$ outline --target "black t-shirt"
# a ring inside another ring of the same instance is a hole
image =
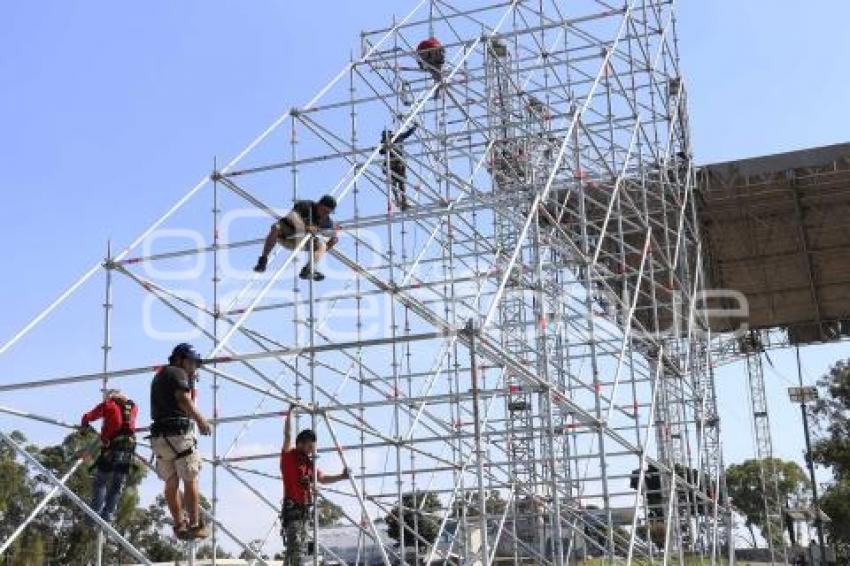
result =
[[[183,369],[172,365],[168,365],[160,370],[153,378],[151,386],[151,418],[153,422],[160,422],[166,419],[181,418],[189,418],[188,414],[179,408],[176,398],[176,392],[181,390],[190,392],[192,388],[188,375]]]
[[[323,230],[329,230],[334,228],[333,223],[329,215],[321,219],[316,211],[317,203],[311,200],[300,200],[295,203],[292,210],[296,212],[307,226],[316,226]]]

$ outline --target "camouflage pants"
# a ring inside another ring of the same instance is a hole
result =
[[[300,566],[307,544],[307,528],[308,514],[305,508],[296,508],[290,507],[285,503],[281,517],[282,525],[282,534],[285,547],[285,555],[284,566]]]

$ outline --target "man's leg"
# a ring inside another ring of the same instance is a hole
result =
[[[195,478],[184,482],[184,499],[186,506],[186,510],[188,514],[190,525],[195,525],[199,524],[200,516],[199,505],[200,501],[197,478]]]
[[[103,508],[100,512],[101,517],[106,521],[110,522],[117,508],[124,483],[127,477],[127,473],[112,471]]]
[[[181,497],[179,490],[179,476],[175,473],[166,480],[164,494],[167,504],[176,528],[183,523],[183,511]]]
[[[303,279],[311,278],[315,281],[321,281],[326,277],[316,269],[316,264],[327,250],[327,246],[324,240],[321,237],[313,236],[305,251],[309,252],[311,246],[313,251],[312,256],[312,260],[309,260],[302,269],[299,276]]]
[[[409,209],[409,204],[406,195],[406,185],[407,181],[406,176],[406,165],[400,158],[395,164],[393,170],[393,189],[396,202],[399,207],[403,212]]]
[[[280,233],[280,229],[278,224],[276,221],[271,227],[264,243],[263,249],[261,254],[254,269],[257,272],[264,272],[266,268],[269,254],[270,254],[278,240]]]
[[[93,478],[93,482],[91,508],[100,515],[104,507],[104,503],[106,499],[107,486],[107,482],[109,478],[109,473],[103,471],[98,468]]]
[[[303,535],[305,532],[305,521],[301,520],[290,519],[287,523],[285,531],[286,556],[285,563],[286,566],[300,566],[303,550],[302,546],[303,542]]]

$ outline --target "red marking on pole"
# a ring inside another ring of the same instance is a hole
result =
[[[510,385],[509,388],[509,392],[513,393],[517,393],[522,391],[522,390],[521,386],[515,385]]]
[[[594,384],[594,388],[596,393],[600,393],[602,388],[601,383],[598,383],[598,382]]]
[[[456,429],[460,429],[462,426],[462,421],[458,420],[456,421],[455,422],[455,427]]]

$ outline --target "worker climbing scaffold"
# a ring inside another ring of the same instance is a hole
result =
[[[164,495],[174,523],[174,531],[176,538],[184,540],[206,538],[209,532],[200,515],[200,494],[198,484],[201,461],[192,424],[196,424],[201,434],[209,435],[212,429],[195,404],[195,383],[197,371],[202,363],[201,357],[190,344],[182,343],[174,348],[167,365],[158,371],[151,383],[151,445],[156,457],[156,470],[159,478],[165,482]],[[179,488],[182,480],[184,490],[181,494]]]
[[[110,522],[115,512],[134,457],[136,445],[135,432],[135,423],[138,412],[138,406],[119,390],[113,389],[106,393],[105,400],[83,415],[81,421],[81,429],[84,434],[91,430],[91,423],[98,420],[103,421],[99,436],[100,444],[100,451],[91,469],[94,470],[91,507],[105,522]]]
[[[332,475],[326,474],[314,467],[317,437],[313,430],[305,429],[299,432],[293,447],[292,440],[292,418],[297,408],[297,405],[291,405],[284,422],[284,440],[280,456],[280,469],[283,481],[283,502],[281,512],[281,530],[286,552],[285,565],[290,566],[300,565],[307,537],[307,526],[311,511],[315,512],[315,482],[322,484],[332,484],[349,478],[350,474],[347,468],[338,474]]]
[[[382,164],[383,171],[389,180],[393,198],[396,205],[400,210],[405,211],[410,210],[410,204],[406,192],[406,186],[407,182],[404,143],[416,130],[418,124],[413,124],[406,130],[397,134],[388,129],[382,131],[380,153],[384,157]]]
[[[320,235],[321,231],[335,231],[335,226],[330,217],[337,205],[335,198],[330,195],[325,195],[316,202],[311,200],[303,200],[297,201],[290,212],[283,218],[272,225],[266,238],[262,252],[254,268],[255,272],[261,273],[266,271],[269,255],[276,244],[293,251],[306,240],[306,246],[312,246],[312,256],[300,271],[300,278],[321,281],[326,277],[316,269],[316,264],[325,252],[333,248],[339,240],[335,234],[325,240]]]
[[[420,69],[430,72],[432,78],[437,85],[434,95],[435,100],[439,96],[442,79],[443,69],[446,60],[444,47],[438,39],[433,36],[422,41],[417,45],[416,52],[416,57]]]

